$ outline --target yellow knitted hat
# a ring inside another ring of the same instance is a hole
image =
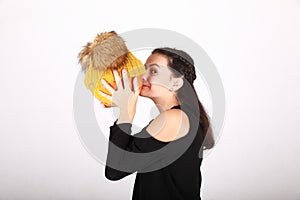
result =
[[[111,107],[111,101],[105,98],[99,94],[99,90],[111,96],[111,95],[107,89],[101,83],[100,79],[104,79],[115,89],[117,89],[112,70],[114,69],[118,71],[120,77],[122,77],[121,71],[124,67],[127,71],[130,78],[131,77],[138,76],[138,82],[139,88],[142,84],[141,75],[146,73],[143,63],[132,54],[128,49],[123,39],[119,36],[113,31],[110,32],[105,32],[97,35],[92,43],[88,43],[81,51],[78,56],[82,69],[85,73],[85,78],[84,83],[87,89],[89,89],[96,98],[107,107]]]

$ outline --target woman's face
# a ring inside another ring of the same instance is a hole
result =
[[[154,53],[149,56],[145,64],[146,70],[146,72],[142,77],[143,84],[140,93],[141,96],[152,98],[159,97],[170,93],[169,88],[172,88],[172,73],[168,66],[168,57],[164,55],[158,53]]]

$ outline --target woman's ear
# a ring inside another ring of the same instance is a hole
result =
[[[180,89],[183,85],[183,76],[179,76],[181,77],[173,77],[172,83],[172,87],[173,91],[176,91]]]

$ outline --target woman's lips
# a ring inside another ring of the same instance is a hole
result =
[[[145,88],[150,88],[150,86],[146,85],[142,85],[142,89]]]

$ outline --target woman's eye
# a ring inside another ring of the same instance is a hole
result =
[[[153,74],[158,73],[156,72],[158,71],[154,70],[149,71],[152,73],[150,74]]]

